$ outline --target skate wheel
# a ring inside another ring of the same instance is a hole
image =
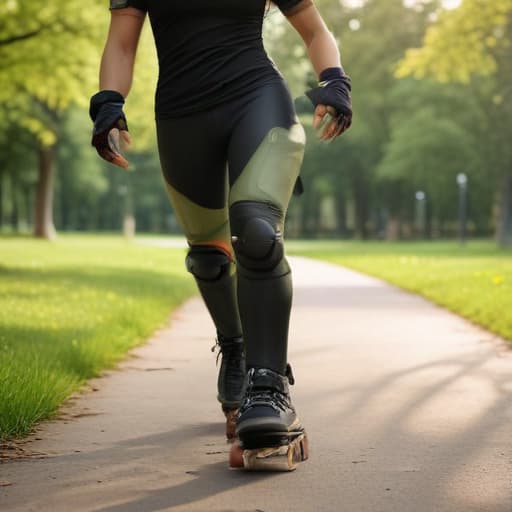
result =
[[[244,463],[243,450],[240,445],[239,441],[235,441],[232,446],[230,450],[229,459],[229,466],[235,469],[239,469],[244,467]]]
[[[229,463],[231,468],[242,469],[250,471],[271,471],[275,472],[286,471],[292,471],[296,469],[298,464],[308,459],[309,455],[308,441],[306,434],[302,434],[287,444],[267,448],[249,449],[243,449],[237,439],[233,445],[230,452]]]
[[[234,410],[224,411],[226,419],[226,437],[228,442],[233,442],[236,437],[236,420],[239,410],[235,408]]]
[[[299,463],[304,461],[309,458],[309,448],[307,435],[305,433],[295,440],[290,443],[288,451],[288,466],[290,470],[295,469]]]

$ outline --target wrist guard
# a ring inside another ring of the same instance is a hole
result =
[[[128,131],[127,121],[122,109],[125,102],[124,97],[117,91],[104,90],[97,93],[91,97],[90,103],[89,114],[94,124],[93,136],[94,135],[107,131],[115,127],[119,129]]]
[[[91,145],[95,147],[99,155],[107,161],[114,161],[116,153],[119,153],[119,148],[109,137],[111,130],[116,128],[120,131],[128,131],[127,121],[123,111],[124,98],[118,91],[103,90],[91,97],[89,112],[91,118],[94,123]]]
[[[320,73],[318,86],[307,91],[306,94],[315,107],[320,104],[332,107],[336,112],[336,116],[340,121],[344,117],[347,124],[346,129],[351,123],[352,115],[351,92],[351,81],[342,68],[333,67],[326,69]]]

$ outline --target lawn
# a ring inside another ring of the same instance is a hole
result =
[[[62,236],[55,242],[38,241],[27,238],[0,238],[0,440],[27,434],[36,422],[52,416],[63,401],[89,378],[112,366],[132,347],[142,342],[167,320],[172,310],[195,292],[193,281],[184,268],[185,250],[143,246],[125,241],[121,238],[94,236]]]
[[[454,242],[404,243],[316,241],[310,242],[288,241],[288,253],[301,255],[320,259],[345,266],[382,279],[402,288],[419,294],[455,312],[505,338],[512,341],[512,251],[499,250],[493,242],[469,242],[463,247]]]

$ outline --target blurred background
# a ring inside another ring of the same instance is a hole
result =
[[[315,81],[303,44],[276,8],[271,9],[265,21],[265,42],[268,51],[289,82],[309,138],[302,174],[306,193],[290,205],[287,237],[362,239],[432,239],[466,237],[494,238],[500,245],[512,245],[512,53],[511,42],[512,0],[315,0],[318,7],[339,42],[344,66],[353,79],[354,124],[350,131],[332,144],[320,143],[311,128],[311,107],[302,92]],[[125,108],[134,143],[129,155],[133,172],[124,172],[100,161],[90,144],[91,123],[87,114],[88,99],[97,89],[98,66],[109,20],[106,0],[84,2],[76,0],[1,0],[0,5],[0,229],[5,233],[25,233],[52,239],[56,232],[99,231],[118,232],[136,225],[137,232],[172,233],[179,229],[163,188],[155,142],[153,104],[157,65],[149,27],[147,23],[137,62],[134,87]]]

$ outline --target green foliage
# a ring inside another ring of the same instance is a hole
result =
[[[42,0],[27,1],[11,0],[0,5],[0,100],[0,104],[7,119],[16,120],[19,124],[38,136],[46,144],[52,144],[56,139],[57,126],[50,120],[52,112],[61,112],[74,103],[87,108],[89,98],[97,89],[100,55],[105,39],[109,17],[107,5],[103,0],[88,1],[87,6],[77,0],[56,0],[49,3]],[[133,93],[137,100],[132,107],[135,125],[146,131],[151,126],[153,95],[149,91],[156,79],[156,66],[155,53],[149,33],[146,29],[141,41],[137,68],[140,76]],[[137,110],[136,105],[140,105],[141,113]]]
[[[42,0],[21,1],[12,0],[3,3],[0,30],[0,104],[10,119],[16,118],[19,124],[37,136],[44,145],[52,145],[56,139],[56,127],[51,121],[51,112],[60,112],[72,103],[86,104],[86,93],[93,89],[96,81],[98,62],[97,46],[100,38],[105,29],[105,24],[97,21],[105,19],[103,2],[98,0],[87,3],[87,8],[79,1],[56,0],[49,3]]]
[[[93,377],[106,367],[111,367],[132,347],[142,342],[167,319],[170,311],[193,293],[194,286],[183,265],[184,251],[142,246],[111,237],[65,237],[52,244],[18,238],[0,239],[0,439],[27,434],[35,422],[53,415],[60,404],[87,379]]]
[[[512,316],[503,313],[512,309],[512,260],[510,251],[499,250],[490,242],[471,242],[463,247],[451,242],[435,243],[393,243],[317,242],[288,242],[288,252],[316,258],[342,265],[385,280],[404,289],[417,293],[512,341]]]
[[[512,72],[512,61],[509,57],[510,19],[502,16],[511,0],[483,3],[481,20],[474,17],[481,0],[466,0],[459,9],[439,13],[438,2],[420,1],[415,2],[368,0],[359,3],[319,0],[315,2],[340,44],[343,62],[353,81],[354,125],[343,137],[328,145],[319,143],[311,127],[311,106],[302,92],[316,81],[303,42],[274,6],[265,20],[265,45],[287,79],[308,133],[308,144],[302,173],[306,188],[304,196],[289,209],[298,235],[383,236],[386,219],[396,217],[404,225],[403,235],[414,220],[414,192],[420,189],[428,192],[431,225],[457,218],[453,173],[466,172],[470,176],[471,226],[480,233],[490,234],[503,172],[512,160],[512,147],[507,140],[512,117],[509,80]],[[156,56],[148,22],[141,37],[133,86],[125,107],[134,146],[128,154],[134,173],[127,174],[100,161],[89,144],[91,126],[86,111],[88,97],[96,91],[99,61],[108,23],[108,10],[104,1],[94,0],[86,9],[76,0],[57,0],[46,7],[41,0],[11,0],[0,7],[0,93],[0,220],[16,226],[16,217],[32,218],[31,208],[25,205],[34,193],[38,145],[58,144],[58,171],[56,194],[56,224],[59,229],[118,229],[125,211],[135,210],[139,228],[162,231],[174,225],[161,181],[155,141],[153,102],[157,71]],[[464,36],[479,45],[494,65],[495,73],[465,85],[439,84],[425,76],[435,76],[433,65],[456,68],[461,63],[443,64],[452,55],[463,56],[462,70],[480,61],[479,53],[468,52]],[[453,53],[440,51],[423,68],[425,79],[397,79],[397,68],[402,74],[409,57],[400,64],[408,48],[419,48],[426,34],[435,29],[440,34],[452,29],[446,40],[453,41]],[[333,203],[337,222],[322,226],[324,203]],[[482,34],[492,33],[496,44]]]
[[[432,82],[398,81],[394,75],[394,69],[408,47],[419,44],[434,6],[427,5],[422,9],[406,7],[401,0],[382,2],[369,0],[357,8],[350,9],[328,1],[316,2],[335,35],[340,35],[343,63],[353,82],[354,122],[352,128],[339,140],[327,146],[316,143],[310,129],[303,173],[306,184],[305,207],[307,217],[311,217],[314,206],[319,204],[319,197],[329,195],[335,198],[339,215],[339,223],[343,223],[343,210],[352,211],[355,218],[352,225],[340,230],[343,234],[353,229],[360,236],[365,236],[372,227],[372,218],[385,216],[388,212],[403,215],[405,221],[412,220],[415,187],[432,190],[431,200],[449,205],[447,215],[452,217],[457,213],[453,201],[443,199],[450,168],[460,163],[459,173],[470,162],[472,168],[476,166],[475,153],[469,155],[464,143],[475,140],[474,134],[467,130],[470,122],[466,113],[471,111],[458,96]],[[296,44],[293,36],[286,34],[270,47],[286,76],[295,72],[297,66],[289,56]],[[458,137],[451,144],[442,137],[454,134]],[[454,181],[449,189],[451,199],[456,190]],[[442,145],[445,150],[439,153],[436,143]],[[441,119],[438,127],[433,121],[437,118]],[[414,174],[421,166],[424,172]],[[284,52],[288,54],[288,59],[281,56]],[[455,115],[453,110],[465,113]],[[473,112],[471,122],[477,117]],[[431,161],[427,165],[426,155]]]
[[[426,33],[422,48],[409,50],[397,71],[398,76],[414,75],[418,78],[423,78],[428,75],[434,75],[438,80],[447,82],[455,80],[468,83],[473,74],[489,75],[497,72],[504,53],[510,56],[511,46],[510,30],[512,22],[512,0],[507,0],[465,0],[457,10],[440,12],[438,22],[431,26]]]
[[[385,154],[377,169],[380,178],[384,180],[408,179],[419,190],[426,191],[429,202],[432,200],[436,213],[442,218],[449,218],[454,204],[457,204],[456,175],[463,171],[469,175],[472,182],[472,171],[479,168],[479,155],[468,132],[454,120],[447,118],[438,118],[430,108],[427,107],[421,110],[417,110],[408,118],[394,124],[391,133],[391,139],[385,150]]]
[[[103,1],[88,2],[86,9],[78,0],[58,0],[48,5],[40,0],[21,1],[11,0],[0,5],[2,13],[0,26],[0,145],[7,149],[0,160],[0,221],[10,217],[16,225],[17,199],[9,197],[8,190],[15,188],[15,195],[19,195],[21,183],[32,182],[32,189],[30,195],[33,201],[36,178],[35,157],[40,146],[58,146],[57,223],[68,227],[92,228],[99,225],[98,204],[109,187],[105,173],[106,167],[90,145],[91,125],[87,111],[89,97],[97,90],[99,64],[109,19],[108,5]],[[155,148],[153,104],[153,88],[156,81],[156,55],[147,26],[141,39],[136,67],[138,75],[126,109],[136,152]],[[25,218],[31,220],[33,208],[25,208]]]
[[[74,229],[90,227],[94,226],[98,206],[98,198],[108,190],[108,182],[105,176],[104,165],[90,144],[90,121],[84,114],[83,110],[75,107],[68,109],[62,118],[60,126],[60,141],[59,141],[56,161],[57,173],[55,214],[58,226],[68,229]]]
[[[427,30],[422,47],[409,50],[397,70],[397,76],[411,75],[421,79],[429,75],[442,82],[461,82],[471,86],[473,92],[485,109],[485,131],[481,131],[482,143],[482,155],[487,164],[487,174],[492,180],[496,199],[494,209],[496,220],[496,238],[503,245],[512,245],[512,192],[507,184],[512,182],[512,149],[508,140],[512,125],[512,90],[510,86],[510,78],[512,71],[512,61],[510,57],[512,48],[512,0],[500,0],[488,2],[480,0],[465,0],[457,10],[440,13],[438,21]]]

